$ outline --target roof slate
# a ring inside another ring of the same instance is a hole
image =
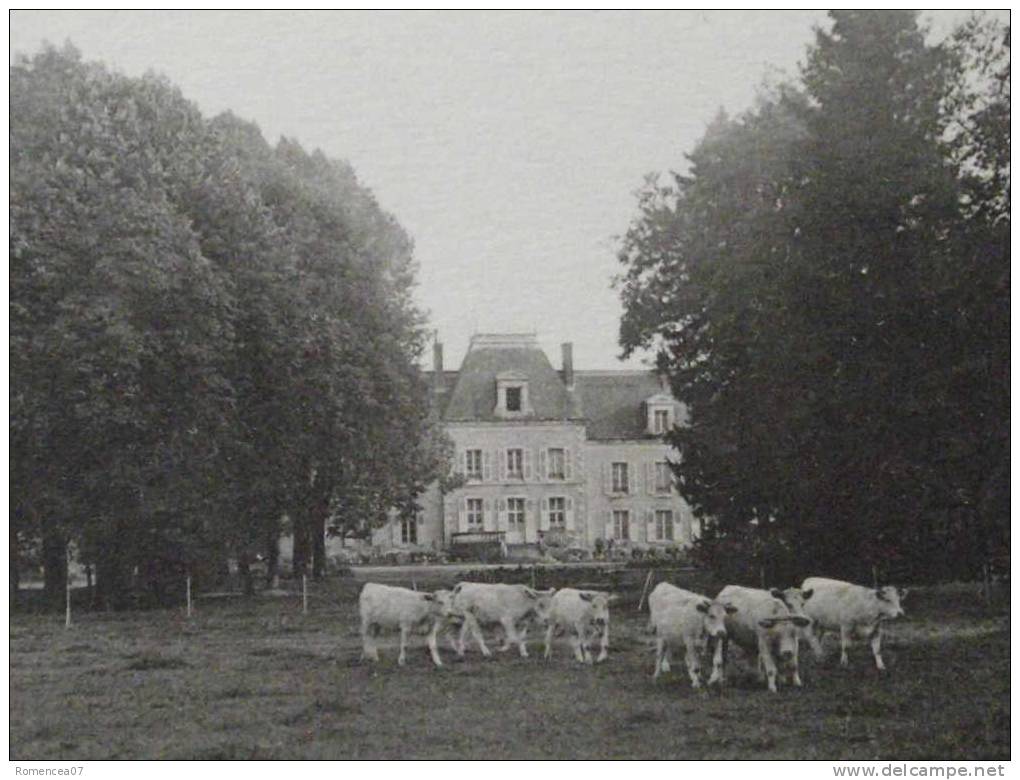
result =
[[[647,431],[647,422],[642,402],[662,392],[657,374],[650,371],[622,371],[575,371],[575,390],[582,413],[587,421],[587,437],[594,440],[655,438]]]

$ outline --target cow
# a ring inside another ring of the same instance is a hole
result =
[[[728,614],[733,615],[738,609],[732,605],[712,600],[702,595],[679,588],[663,581],[655,587],[649,597],[650,623],[656,637],[656,655],[653,679],[657,679],[661,672],[668,672],[670,668],[669,658],[671,648],[684,647],[687,668],[693,688],[700,688],[700,652],[705,649],[707,640],[714,639],[713,668],[708,684],[723,683],[723,642],[726,636],[725,619]]]
[[[881,655],[883,624],[888,621],[905,615],[900,602],[908,592],[891,586],[871,588],[837,580],[817,577],[808,577],[801,588],[813,590],[814,595],[805,606],[806,613],[812,618],[816,635],[812,646],[818,659],[824,656],[819,638],[827,631],[839,631],[841,648],[840,664],[845,667],[849,664],[847,651],[851,638],[854,634],[869,639],[877,670],[882,671],[886,668]]]
[[[725,624],[727,637],[724,641],[724,648],[731,640],[747,652],[757,652],[759,671],[764,670],[769,691],[777,692],[776,681],[778,671],[775,657],[777,653],[781,663],[790,670],[792,685],[802,686],[798,665],[798,630],[811,625],[810,619],[801,615],[794,615],[783,601],[775,597],[770,591],[729,585],[717,595],[716,600],[736,607],[736,612],[726,615]]]
[[[607,658],[609,641],[609,606],[616,598],[610,594],[602,592],[564,588],[555,592],[548,606],[544,654],[546,659],[551,658],[553,636],[563,629],[569,634],[574,650],[575,658],[582,663],[602,662]],[[600,653],[597,659],[593,659],[589,644],[593,635],[601,631]]]
[[[812,596],[814,591],[810,588],[805,589],[794,587],[784,589],[773,588],[769,591],[772,595],[782,601],[787,607],[791,615],[803,616],[811,619],[804,606]],[[818,640],[812,630],[812,624],[798,629],[798,640],[802,639],[810,645],[817,656],[820,651]],[[798,656],[799,654],[799,640],[798,642]]]
[[[455,614],[464,617],[457,644],[457,656],[464,657],[467,635],[473,635],[483,656],[488,657],[492,655],[485,643],[481,626],[499,624],[504,632],[502,651],[508,651],[513,643],[517,643],[521,657],[528,657],[526,642],[528,623],[534,621],[543,622],[553,590],[538,591],[519,584],[498,584],[462,582],[454,586],[452,607]]]
[[[450,610],[450,598],[445,596],[375,583],[366,583],[359,596],[359,608],[363,649],[363,657],[375,662],[379,662],[379,655],[373,639],[383,630],[400,629],[400,651],[397,664],[404,667],[406,660],[406,645],[408,636],[413,632],[426,630],[428,650],[435,665],[439,667],[443,665],[437,648],[437,632]]]

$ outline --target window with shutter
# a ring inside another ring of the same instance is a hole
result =
[[[523,451],[523,471],[522,476],[524,480],[532,480],[532,452],[530,448],[525,448]]]
[[[573,531],[575,528],[574,507],[574,503],[572,497],[567,497],[566,500],[565,523],[567,531]]]
[[[571,451],[569,448],[564,450],[564,478],[569,481],[573,479],[573,472]]]
[[[538,464],[538,479],[542,481],[546,480],[548,477],[548,472],[546,458],[546,451],[543,447],[539,449]]]

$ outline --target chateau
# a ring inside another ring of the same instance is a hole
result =
[[[434,345],[434,365],[430,375],[432,404],[455,445],[456,469],[464,485],[445,494],[434,484],[421,496],[418,517],[394,518],[374,534],[373,543],[383,547],[426,546],[438,549],[451,547],[459,534],[490,535],[511,544],[534,543],[554,536],[567,545],[591,549],[599,538],[621,544],[686,546],[698,532],[691,511],[675,490],[662,436],[684,412],[655,373],[648,371],[575,371],[571,343],[563,343],[561,369],[555,370],[533,334],[475,334],[459,370],[445,371],[441,344]]]

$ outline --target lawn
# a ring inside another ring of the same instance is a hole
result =
[[[909,618],[890,628],[884,652],[888,673],[877,673],[863,644],[852,649],[850,669],[839,669],[834,645],[824,663],[802,658],[805,687],[768,694],[743,663],[723,691],[693,692],[680,663],[658,682],[651,681],[651,646],[632,592],[614,613],[610,660],[594,668],[577,665],[564,644],[547,663],[533,637],[531,659],[508,654],[484,660],[475,652],[458,662],[444,643],[445,668],[433,668],[419,637],[404,669],[396,667],[395,637],[377,668],[361,661],[356,616],[357,583],[337,580],[316,588],[307,617],[294,598],[202,600],[189,621],[180,610],[80,615],[69,630],[56,615],[12,615],[10,645],[10,758],[15,759],[413,758],[928,759],[1008,759],[1010,750],[1009,605],[985,606],[972,586],[915,593],[905,603]]]

